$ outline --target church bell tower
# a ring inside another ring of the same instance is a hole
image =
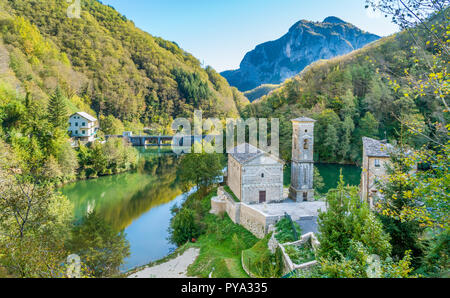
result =
[[[291,185],[289,192],[289,197],[295,201],[299,202],[308,201],[314,201],[314,190],[313,186],[314,170],[314,126],[315,120],[305,117],[301,117],[296,119],[291,120],[293,124],[292,149]]]

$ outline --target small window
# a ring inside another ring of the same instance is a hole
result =
[[[306,129],[305,132],[306,133],[309,131]]]
[[[380,167],[380,160],[376,159],[375,158],[374,164],[375,162],[375,167]]]
[[[77,131],[76,129],[75,134],[78,135],[78,130]]]
[[[86,135],[86,131],[82,131],[83,136],[85,133]]]
[[[78,127],[78,122],[75,122],[75,126]]]
[[[262,173],[261,176],[261,178],[264,178],[264,173]]]
[[[309,148],[309,144],[307,139],[305,139],[304,142],[304,150],[308,150]]]
[[[84,122],[83,121],[82,126],[86,126],[86,123]]]

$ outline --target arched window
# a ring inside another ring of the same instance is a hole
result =
[[[309,148],[309,143],[308,139],[305,139],[304,142],[304,147],[303,145],[304,149],[304,150],[308,150]]]

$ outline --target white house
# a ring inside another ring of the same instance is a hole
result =
[[[241,202],[252,204],[278,202],[283,201],[283,168],[284,164],[280,159],[249,144],[245,143],[234,148],[229,155],[228,164],[228,177],[227,184]]]
[[[69,121],[69,131],[72,137],[80,140],[90,142],[94,141],[98,128],[98,120],[94,117],[84,112],[78,112],[70,116]]]

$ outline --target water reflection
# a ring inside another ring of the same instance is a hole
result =
[[[73,202],[75,209],[75,215],[77,219],[82,218],[87,212],[95,210],[109,223],[117,230],[124,230],[131,245],[131,257],[127,260],[126,269],[141,265],[165,256],[174,248],[167,240],[167,231],[171,216],[170,209],[174,204],[178,204],[186,197],[179,186],[176,171],[178,160],[175,155],[142,148],[140,152],[140,158],[137,170],[114,176],[103,177],[93,180],[80,181],[66,186],[60,190]]]

